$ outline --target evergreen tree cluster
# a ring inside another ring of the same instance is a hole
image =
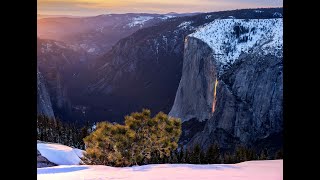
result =
[[[165,113],[161,112],[151,118],[151,112],[147,109],[143,109],[142,112],[131,113],[131,115],[125,117],[125,125],[113,124],[106,122],[101,122],[97,124],[97,129],[84,139],[86,150],[83,160],[85,164],[117,166],[126,166],[148,164],[155,162],[167,163],[170,156],[174,150],[178,147],[177,143],[181,134],[181,123],[180,119],[172,118]]]
[[[85,164],[89,164],[117,166],[125,166],[149,164],[179,163],[194,164],[231,164],[253,160],[262,160],[283,159],[283,153],[282,149],[278,150],[275,154],[270,154],[268,150],[264,149],[260,151],[256,151],[250,148],[238,145],[234,151],[221,151],[217,144],[212,144],[205,151],[198,144],[191,149],[185,149],[183,146],[179,147],[177,143],[181,133],[181,121],[175,118],[171,118],[167,115],[161,112],[151,119],[151,111],[145,109],[141,112],[137,112],[125,117],[125,124],[123,125],[104,122],[98,123],[94,132],[90,127],[88,122],[84,127],[80,128],[74,124],[67,123],[63,122],[58,119],[53,119],[43,115],[38,115],[37,120],[37,139],[41,141],[58,143],[77,148],[87,150],[83,160]]]
[[[90,131],[90,129],[88,123],[84,126],[85,127],[80,128],[74,124],[66,123],[58,119],[49,118],[49,117],[42,115],[38,115],[37,118],[37,140],[48,142],[58,143],[66,145],[71,147],[75,147],[81,149],[85,149],[83,138],[84,138],[89,135]]]
[[[207,150],[201,149],[199,145],[194,146],[194,148],[190,150],[185,149],[182,147],[180,147],[176,150],[171,152],[170,156],[161,158],[154,156],[149,163],[153,164],[172,163],[176,163],[199,164],[231,164],[238,163],[246,161],[255,160],[266,160],[279,159],[283,159],[283,154],[282,149],[278,150],[274,155],[269,154],[267,148],[260,151],[256,151],[251,148],[248,148],[243,146],[239,146],[232,152],[222,152],[217,144],[211,144]]]

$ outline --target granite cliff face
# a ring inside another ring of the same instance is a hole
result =
[[[174,103],[169,115],[175,117],[179,117],[183,122],[195,118],[201,122],[208,119],[212,116],[212,107],[214,95],[214,85],[217,78],[216,68],[215,62],[212,57],[213,57],[213,51],[207,44],[202,41],[192,37],[188,37],[185,42],[184,59],[183,68],[182,72],[183,72],[178,89],[176,95]]]
[[[83,75],[87,66],[86,56],[85,52],[75,50],[67,44],[62,42],[50,40],[38,39],[37,42],[37,57],[38,79],[38,101],[42,100],[40,101],[45,101],[45,107],[49,107],[53,110],[55,117],[69,119],[71,112],[71,94],[81,93],[81,89],[79,90],[79,86],[80,82],[85,82],[84,78],[80,79]],[[38,114],[47,114],[48,110],[44,111],[40,111],[42,106],[38,106]],[[75,88],[79,91],[74,91]],[[44,99],[41,100],[40,96]],[[48,103],[49,101],[50,98],[50,104]],[[70,89],[72,93],[70,93]],[[45,89],[46,91],[42,90]]]
[[[37,75],[37,113],[45,115],[51,118],[54,118],[54,113],[52,107],[50,96],[47,89],[44,79],[44,78],[40,72],[38,70]]]
[[[282,107],[283,95],[283,79],[282,70],[283,66],[282,49],[282,18],[277,19],[253,20],[229,19],[216,20],[200,29],[186,38],[182,77],[177,92],[174,104],[169,115],[181,118],[184,122],[194,118],[200,121],[207,120],[203,130],[195,134],[187,145],[189,148],[197,144],[206,149],[210,144],[217,143],[224,149],[232,149],[239,144],[250,146],[272,138],[279,137],[277,141],[272,141],[266,144],[261,148],[279,148],[282,144],[281,135],[283,127]]]
[[[203,131],[196,134],[187,145],[192,146],[196,144],[206,147],[213,143],[217,143],[226,148],[234,148],[234,145],[240,144],[253,145],[259,141],[281,133],[283,128],[282,106],[283,96],[283,82],[282,67],[283,59],[271,55],[267,56],[263,56],[254,54],[247,54],[234,65],[234,66],[219,78],[217,86],[217,100],[215,110],[212,117],[207,122]],[[272,148],[276,145],[269,144]]]

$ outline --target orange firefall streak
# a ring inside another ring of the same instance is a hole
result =
[[[218,82],[217,78],[216,77],[214,88],[214,94],[212,106],[212,112],[216,111],[215,110],[216,98],[216,90]]]

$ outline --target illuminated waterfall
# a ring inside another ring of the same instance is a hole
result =
[[[216,78],[214,86],[214,93],[212,107],[212,112],[216,111],[215,110],[216,98],[216,90],[218,82],[217,78]]]

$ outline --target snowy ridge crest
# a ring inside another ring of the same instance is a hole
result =
[[[218,19],[210,23],[205,26],[200,28],[195,32],[187,36],[196,38],[201,40],[209,45],[213,49],[215,58],[220,69],[220,73],[225,70],[229,68],[239,57],[243,53],[257,53],[263,55],[271,54],[279,57],[283,56],[283,18],[276,18],[272,19]]]
[[[131,27],[137,26],[140,25],[140,26],[144,25],[144,23],[154,18],[155,17],[149,16],[137,16],[139,17],[135,17],[131,20],[133,21],[129,23],[128,26]]]

